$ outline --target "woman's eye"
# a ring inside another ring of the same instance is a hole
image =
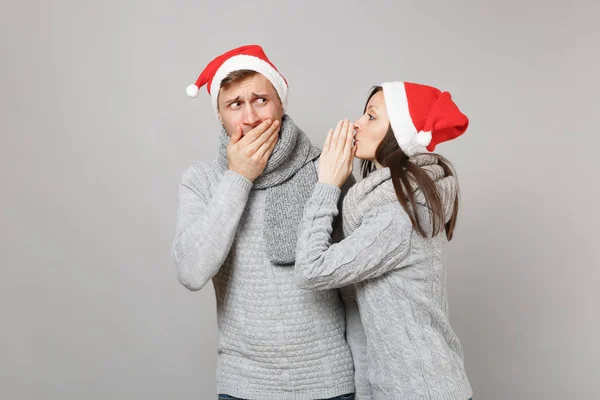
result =
[[[370,114],[368,114],[369,118],[369,120],[374,120],[375,118]]]

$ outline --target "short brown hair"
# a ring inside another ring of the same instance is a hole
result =
[[[259,75],[259,73],[255,71],[246,69],[240,69],[242,70],[237,70],[230,73],[221,81],[219,90],[223,89],[227,90],[232,84],[241,82],[256,75]],[[281,102],[281,97],[280,99],[279,94],[276,89],[275,92],[280,102]]]
[[[221,81],[220,85],[220,89],[225,88],[223,89],[228,89],[228,87],[234,83],[239,82],[254,76],[258,74],[258,72],[251,70],[244,69],[240,70],[237,70],[230,73]]]

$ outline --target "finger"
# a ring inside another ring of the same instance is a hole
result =
[[[264,157],[266,156],[268,158],[274,149],[276,145],[278,137],[278,135],[276,134],[272,134],[268,139],[257,151],[257,155],[260,157]]]
[[[268,119],[267,119],[260,124],[245,135],[242,140],[244,144],[248,144],[252,143],[258,139],[270,126],[272,124],[272,120]]]
[[[344,147],[346,142],[348,127],[348,121],[349,120],[345,119],[342,125],[342,127],[338,138],[337,145],[337,151],[342,152],[344,151]]]
[[[274,135],[277,135],[280,129],[280,126],[281,124],[279,120],[275,120],[267,130],[267,131],[264,133],[270,137]]]
[[[333,133],[333,129],[330,129],[326,137],[323,147],[323,152],[325,152],[329,151],[330,146]]]
[[[266,146],[266,145],[261,148],[260,153],[256,154],[260,154],[260,158],[267,163],[274,150],[276,146],[277,142],[277,140],[271,140],[273,141],[269,141],[270,146]]]
[[[344,153],[350,155],[351,153],[352,144],[353,140],[354,125],[353,123],[349,123],[346,131],[346,135],[344,147]]]
[[[278,121],[274,121],[267,131],[264,132],[260,139],[253,143],[253,151],[257,152],[262,148],[271,146],[273,142],[275,142],[278,137],[278,132],[279,123]],[[261,143],[260,146],[255,146],[255,144]]]
[[[340,120],[337,125],[334,131],[331,141],[330,149],[333,150],[337,149],[337,145],[340,134],[343,124],[344,120]]]
[[[243,136],[243,132],[241,126],[237,125],[230,139],[230,143],[232,144],[236,144],[242,137]]]
[[[275,135],[277,130],[279,126],[279,121],[275,120],[270,126],[262,135],[249,145],[250,151],[253,152],[257,151],[260,148],[274,135]]]

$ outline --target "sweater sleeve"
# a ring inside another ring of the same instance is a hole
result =
[[[307,289],[321,290],[341,287],[377,277],[395,268],[406,265],[412,231],[410,221],[402,209],[393,204],[376,207],[368,212],[363,218],[361,225],[349,236],[338,243],[332,244],[331,237],[333,220],[338,213],[337,202],[341,192],[338,187],[326,184],[318,183],[305,207],[305,212],[299,232],[295,274],[300,286]]]
[[[353,174],[350,174],[345,183],[341,187],[337,205],[338,213],[333,219],[333,230],[331,238],[333,243],[336,243],[342,240],[343,236],[342,222],[343,220],[342,210],[343,200],[349,189],[357,183],[356,179]],[[314,160],[314,165],[318,176],[319,166],[319,158]]]
[[[222,175],[221,179],[211,195],[205,173],[206,165],[200,163],[189,168],[184,172],[179,188],[176,236],[171,249],[172,256],[175,262],[179,282],[190,290],[199,290],[216,274],[226,258],[230,250],[250,192],[253,186],[252,182],[236,172],[228,170]]]
[[[346,182],[342,185],[339,198],[337,204],[338,213],[337,217],[335,217],[333,222],[332,243],[336,243],[340,242],[343,238],[343,215],[342,211],[343,207],[343,200],[346,195],[351,187],[356,184],[356,180],[353,175],[350,175]]]

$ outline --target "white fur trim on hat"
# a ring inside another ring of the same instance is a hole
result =
[[[274,87],[280,98],[284,111],[286,110],[287,106],[288,86],[280,73],[267,62],[257,57],[248,55],[236,55],[223,63],[216,72],[211,83],[210,91],[214,110],[218,115],[218,96],[222,80],[226,78],[231,72],[245,69],[254,71],[259,73],[266,77]]]
[[[403,82],[386,82],[382,84],[385,102],[388,115],[392,129],[399,145],[406,155],[410,157],[415,154],[426,151],[426,147],[431,141],[431,132],[422,132],[418,133],[410,115],[406,90]]]

